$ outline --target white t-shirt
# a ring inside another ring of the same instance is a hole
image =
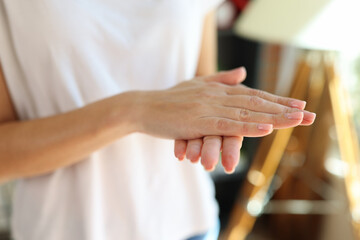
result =
[[[221,0],[26,0],[0,0],[0,58],[13,102],[21,120],[35,119],[69,111],[101,99],[129,90],[165,89],[194,76],[197,66],[203,21],[206,13]],[[173,141],[159,139],[139,134],[131,134],[92,154],[78,164],[41,176],[19,180],[14,193],[12,231],[16,240],[85,240],[152,239],[177,240],[205,232],[215,225],[218,213],[212,181],[201,166],[177,161],[173,155]]]

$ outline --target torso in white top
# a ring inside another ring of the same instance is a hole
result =
[[[165,89],[181,81],[193,77],[197,66],[203,20],[206,13],[221,0],[76,0],[0,0],[0,59],[3,66],[9,90],[19,116],[23,121],[57,114],[81,107],[97,100],[130,90]],[[132,134],[93,154],[79,164],[58,170],[50,174],[18,181],[14,196],[12,229],[16,240],[64,240],[181,239],[207,231],[215,224],[218,212],[212,184],[207,173],[199,166],[184,162],[180,163],[173,157],[173,142],[138,134]]]

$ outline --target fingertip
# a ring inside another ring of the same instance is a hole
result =
[[[240,66],[242,67],[239,67],[239,69],[243,75],[244,76],[246,77],[247,73],[247,71],[245,67],[244,66]]]
[[[183,140],[175,140],[174,149],[174,153],[175,157],[179,159],[179,161],[183,161],[184,160],[187,146],[187,141]]]
[[[304,116],[304,113],[300,111],[298,112],[285,113],[285,117],[286,117],[290,120],[303,120]]]
[[[174,154],[177,159],[179,159],[179,161],[180,161],[184,160],[185,154],[181,154],[180,152],[175,151],[175,154]]]
[[[234,172],[237,165],[238,165],[240,158],[240,151],[237,153],[233,152],[231,155],[231,153],[227,153],[229,154],[223,156],[222,161],[222,163],[225,173],[230,174]]]
[[[301,100],[294,100],[290,101],[290,106],[294,108],[301,109],[299,110],[304,110],[306,105],[306,102]]]
[[[204,138],[204,144],[201,153],[201,163],[205,169],[205,170],[210,171],[214,170],[214,169],[218,162],[219,161],[220,151],[222,144],[222,137],[218,136],[209,136]]]
[[[190,159],[189,157],[190,162],[194,163],[198,163],[200,159],[200,157],[191,157]]]
[[[179,161],[183,161],[185,158],[185,153],[175,152],[175,156]]]
[[[234,168],[228,169],[224,168],[224,172],[227,174],[233,174],[235,171],[235,166]]]
[[[190,161],[190,162],[195,163],[199,160],[203,143],[202,139],[192,139],[194,140],[189,140],[187,145],[186,154],[187,159],[191,160]]]
[[[236,79],[236,84],[238,84],[242,82],[246,79],[247,73],[246,68],[243,66],[240,67],[234,70],[237,71],[238,75]]]
[[[215,170],[216,166],[216,165],[212,166],[209,166],[205,167],[204,165],[204,169],[209,172],[213,172]]]
[[[183,154],[175,153],[175,157],[180,161],[183,161],[185,158],[185,154]]]
[[[216,158],[216,155],[206,155],[201,157],[201,164],[204,168],[205,170],[210,172],[214,170],[219,160],[219,158]]]
[[[316,118],[316,113],[308,112],[309,111],[304,111],[304,118],[302,122],[301,121],[301,125],[303,125],[307,126],[313,124]]]

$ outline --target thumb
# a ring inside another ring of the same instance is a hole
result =
[[[220,72],[209,77],[205,78],[205,81],[213,82],[217,82],[229,85],[236,85],[244,81],[246,77],[246,71],[245,67],[240,67],[232,70]]]

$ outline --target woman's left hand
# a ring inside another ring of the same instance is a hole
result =
[[[175,155],[181,162],[185,157],[193,163],[197,163],[201,156],[201,163],[207,171],[212,171],[215,167],[219,160],[220,152],[222,152],[222,156],[221,159],[225,172],[230,173],[234,172],[236,166],[237,166],[240,159],[240,150],[242,145],[243,137],[237,136],[232,137],[212,136],[207,136],[202,139],[184,140],[175,140]]]

